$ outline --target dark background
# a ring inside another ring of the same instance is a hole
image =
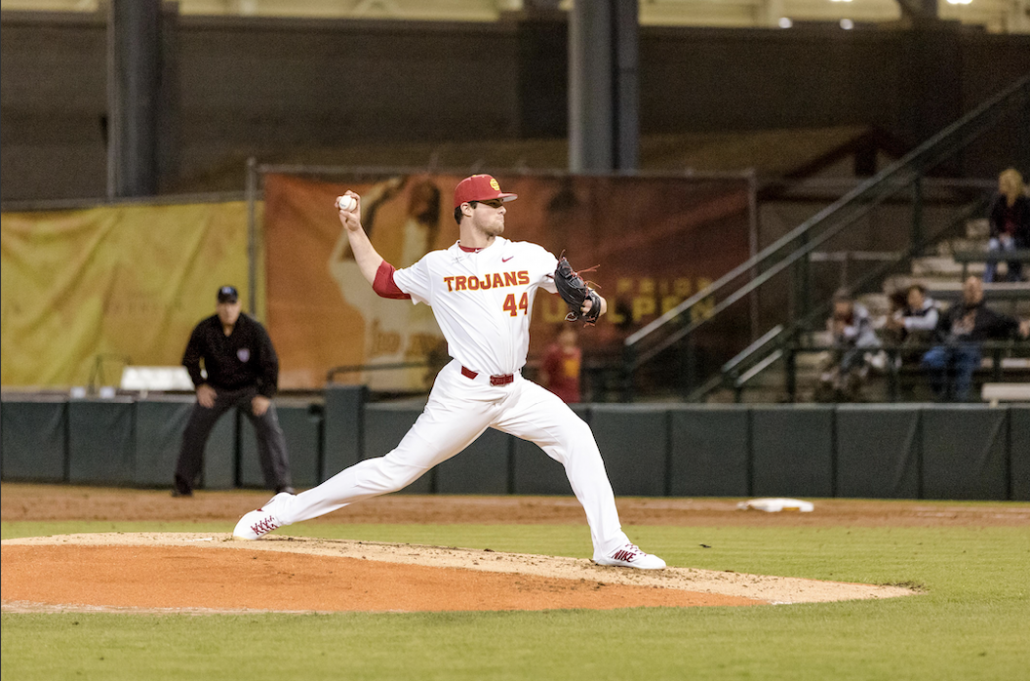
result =
[[[173,17],[165,22],[161,138],[162,192],[243,189],[245,157],[253,154],[261,160],[350,145],[565,137],[567,129],[566,23],[559,20],[510,20],[493,23],[449,23],[199,17]],[[843,31],[819,26],[788,30],[640,27],[640,118],[642,135],[861,125],[880,130],[911,148],[1030,70],[1030,35],[994,35],[944,23],[933,29]],[[100,16],[73,14],[4,12],[0,17],[0,91],[2,95],[0,191],[3,201],[98,197],[106,194],[106,25]],[[978,142],[949,173],[987,178],[1021,159],[1012,159],[1013,140],[1029,134],[1015,122],[1003,125]],[[427,157],[408,158],[391,156],[390,163],[427,164]],[[385,162],[369,156],[368,166]]]

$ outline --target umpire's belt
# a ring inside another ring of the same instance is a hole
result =
[[[514,381],[514,377],[513,373],[508,375],[500,375],[490,376],[489,379],[490,385],[495,386],[500,386],[509,384]],[[479,374],[463,366],[461,366],[461,374],[470,379],[475,379]]]

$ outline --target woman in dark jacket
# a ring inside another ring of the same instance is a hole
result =
[[[1030,200],[1026,195],[1022,176],[1016,169],[1010,168],[999,174],[999,192],[992,204],[989,212],[990,234],[989,251],[1003,250],[1008,251],[1030,248]],[[1008,265],[1008,281],[1022,281],[1022,262],[1010,261]],[[983,282],[994,282],[996,275],[997,262],[987,262],[983,278]]]

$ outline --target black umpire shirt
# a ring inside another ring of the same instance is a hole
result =
[[[260,394],[272,398],[277,390],[278,359],[266,330],[259,322],[246,314],[241,313],[230,335],[226,336],[223,332],[221,323],[217,314],[205,319],[198,324],[193,331],[181,362],[187,369],[195,386],[206,383],[217,389],[233,390],[256,384]],[[201,374],[200,362],[202,358],[208,376],[205,380]]]

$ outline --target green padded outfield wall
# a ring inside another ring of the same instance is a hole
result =
[[[237,442],[238,424],[238,413],[237,409],[231,409],[220,418],[213,429],[205,447],[201,483],[203,489],[229,489],[235,487],[236,483]]]
[[[836,496],[852,498],[918,498],[920,487],[920,461],[922,441],[920,430],[920,411],[906,405],[882,405],[839,405],[836,410]]]
[[[60,482],[66,480],[68,398],[9,399],[5,398],[0,405],[0,435],[3,479],[42,482]]]
[[[573,410],[590,423],[617,496],[765,496],[1030,500],[1030,405],[869,405],[700,405],[573,405]],[[169,486],[185,423],[193,406],[194,397],[154,396],[149,399],[24,399],[3,399],[0,427],[3,479],[109,485]],[[490,429],[464,451],[405,488],[412,493],[571,494],[563,468],[534,445]],[[338,391],[337,409],[325,409],[325,429],[336,420],[339,463],[361,451],[364,458],[382,456],[398,444],[424,409],[422,400],[361,406],[358,390]],[[228,489],[239,483],[263,486],[249,422],[244,423],[234,409],[219,421],[207,444],[201,488]],[[279,407],[298,486],[307,486],[318,478],[320,441],[322,462],[334,460],[318,433],[318,414],[304,405],[294,407]]]
[[[670,424],[669,465],[669,495],[674,496],[748,496],[750,492],[750,409],[741,405],[715,405],[700,407],[694,406],[672,407],[669,413]]]
[[[393,404],[369,404],[364,407],[364,434],[363,459],[382,457],[396,447],[420,415],[425,405],[419,402]],[[436,466],[400,492],[426,495],[435,491]]]
[[[922,497],[929,499],[1008,499],[1008,408],[991,409],[980,405],[929,405],[922,408]]]
[[[134,469],[134,484],[146,486],[172,487],[175,469],[182,443],[182,436],[196,400],[192,395],[153,395],[135,402]],[[236,425],[237,411],[233,409],[222,416],[213,429],[205,446],[204,459],[198,486],[205,489],[228,489],[236,486]]]
[[[573,493],[563,465],[552,459],[537,445],[522,439],[514,438],[512,457],[511,482],[513,494],[540,495],[572,495]],[[591,410],[588,404],[573,404],[569,406],[576,415],[589,425],[591,420]]]
[[[668,412],[666,407],[645,405],[616,405],[598,404],[591,407],[591,426],[616,496],[664,496],[666,492],[666,474],[668,443]]]
[[[116,397],[108,399],[72,399],[68,405],[69,420],[68,481],[75,484],[126,485],[135,481],[135,405],[133,399],[126,397]]]
[[[364,444],[364,411],[367,392],[363,386],[332,386],[324,388],[323,443],[319,476],[319,482],[326,480],[342,470],[356,463],[363,458],[362,448]]]
[[[833,451],[834,443],[834,407],[827,405],[785,405],[752,408],[752,447],[753,495],[763,497],[769,496],[806,497],[831,497],[834,493]]]
[[[1009,408],[1010,491],[1012,500],[1030,501],[1030,405],[1019,405]]]
[[[182,435],[195,401],[193,396],[157,396],[135,402],[136,416],[135,445],[135,484],[143,486],[164,486],[171,487],[182,441]]]
[[[285,437],[293,485],[297,487],[309,488],[319,484],[319,463],[321,432],[323,422],[321,409],[305,401],[276,398],[275,405],[278,419]],[[240,430],[241,449],[239,465],[241,486],[264,488],[265,482],[260,464],[255,431],[246,415],[241,415]]]
[[[443,494],[486,494],[499,495],[509,493],[509,473],[512,463],[512,452],[515,438],[507,434],[492,428],[488,429],[474,442],[452,458],[440,464],[436,472],[436,492]]]

